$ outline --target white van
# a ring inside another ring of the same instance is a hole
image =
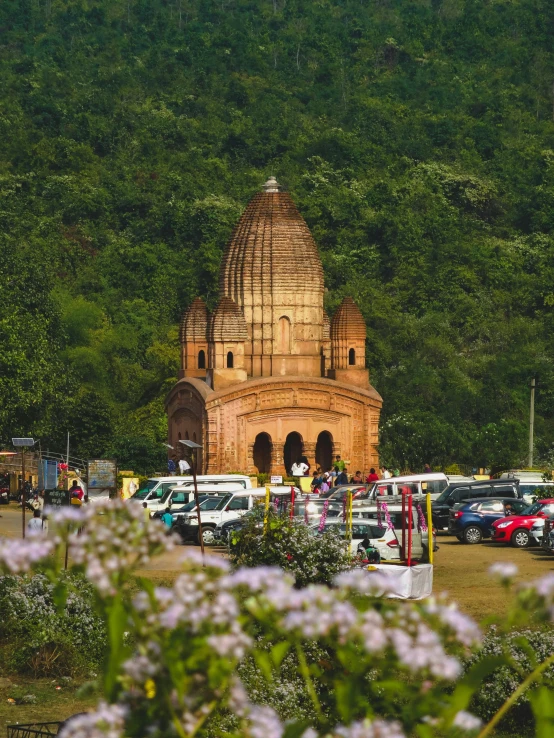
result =
[[[148,506],[151,515],[166,508],[171,504],[173,508],[177,509],[185,505],[194,500],[194,484],[186,484],[167,489],[162,497]],[[244,491],[243,486],[238,483],[224,483],[216,485],[210,484],[206,484],[198,485],[198,495],[218,495],[223,497],[224,493],[228,493]]]
[[[443,473],[427,473],[422,474],[393,477],[376,481],[370,489],[367,496],[368,499],[375,499],[379,496],[394,496],[409,492],[415,495],[425,494],[430,493],[432,500],[436,499],[448,485],[451,481],[448,476]],[[474,481],[473,478],[466,478],[470,481]]]
[[[210,507],[214,509],[201,510],[201,519],[204,544],[212,544],[214,540],[214,530],[218,524],[241,517],[257,503],[263,503],[266,493],[265,487],[241,491],[230,492],[216,505]],[[184,542],[189,541],[199,543],[199,533],[197,515],[195,509],[187,514],[182,516],[175,522],[174,527]],[[290,487],[269,487],[272,498],[283,495],[290,495]]]
[[[159,502],[169,489],[186,484],[193,484],[193,476],[172,476],[151,478],[128,500],[137,501],[141,503],[146,502],[149,509],[156,509]],[[206,484],[214,485],[216,484],[235,483],[240,485],[244,489],[248,489],[252,488],[251,478],[245,475],[231,474],[225,475],[203,475],[197,476],[197,482],[198,486]]]

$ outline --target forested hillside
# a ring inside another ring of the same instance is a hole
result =
[[[384,398],[382,449],[384,461],[403,466],[457,462],[503,465],[521,463],[525,456],[530,377],[537,376],[537,450],[544,461],[551,454],[554,426],[554,235],[554,4],[544,0],[5,0],[0,5],[0,434],[5,444],[12,435],[33,433],[52,448],[62,448],[69,429],[75,454],[117,454],[122,464],[145,472],[162,465],[165,428],[163,397],[178,373],[178,318],[197,294],[214,303],[220,254],[235,221],[252,194],[271,173],[290,191],[315,235],[324,263],[330,313],[346,292],[356,297],[367,321],[371,380]]]

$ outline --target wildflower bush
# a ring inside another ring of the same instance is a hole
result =
[[[351,564],[344,539],[331,530],[314,536],[305,524],[285,516],[280,516],[271,507],[268,512],[266,525],[264,527],[264,509],[260,507],[249,518],[245,527],[231,533],[230,558],[235,566],[253,567],[259,565],[276,566],[291,573],[298,587],[304,587],[310,584],[330,584],[336,575],[349,568]]]
[[[74,717],[62,728],[61,738],[108,738],[245,736],[249,738],[400,738],[411,735],[420,738],[475,736],[485,738],[526,693],[535,719],[535,735],[540,738],[553,735],[554,721],[551,708],[554,686],[549,671],[554,655],[541,659],[522,635],[521,649],[528,651],[529,663],[519,663],[517,686],[485,725],[468,710],[479,689],[496,670],[512,663],[504,634],[550,620],[554,609],[554,576],[550,575],[515,592],[515,606],[498,631],[501,638],[498,647],[462,669],[483,640],[479,627],[452,604],[436,598],[411,603],[375,597],[374,592],[388,589],[384,575],[355,568],[338,574],[330,587],[320,583],[298,588],[290,572],[271,566],[231,569],[226,560],[202,556],[195,550],[181,554],[183,570],[172,587],[157,587],[145,579],[137,591],[134,570],[159,552],[171,549],[174,543],[160,524],[146,520],[140,507],[113,500],[106,504],[53,513],[50,537],[0,543],[0,566],[7,575],[24,575],[38,567],[54,586],[55,600],[62,609],[70,596],[70,583],[59,574],[61,555],[68,543],[72,570],[85,576],[96,592],[97,608],[108,634],[102,679],[103,699],[94,712]],[[514,570],[505,565],[492,571],[509,589]],[[291,683],[301,696],[298,700],[282,688]],[[281,699],[284,709],[271,707]]]
[[[34,577],[13,575],[0,577],[0,621],[2,625],[0,643],[3,664],[9,670],[41,676],[85,675],[98,669],[101,665],[106,647],[106,629],[104,621],[95,611],[95,592],[91,584],[80,574],[60,573],[60,581],[66,593],[63,605],[56,601],[56,585],[43,574],[37,573]]]
[[[466,668],[476,665],[483,659],[501,653],[505,653],[505,659],[500,666],[485,677],[473,699],[472,706],[481,717],[489,719],[497,712],[518,687],[523,676],[554,654],[554,632],[548,627],[534,629],[524,628],[508,632],[493,625],[485,635],[481,649],[468,660]],[[533,718],[532,706],[529,700],[530,692],[525,691],[517,698],[502,727],[517,735],[525,729],[531,734]],[[545,678],[554,682],[554,664],[545,670]]]

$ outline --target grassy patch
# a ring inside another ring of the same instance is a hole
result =
[[[5,725],[17,723],[28,723],[52,721],[61,721],[74,714],[90,710],[98,702],[98,694],[92,694],[85,696],[79,694],[81,684],[74,681],[65,684],[62,680],[36,679],[16,677],[4,678],[0,679],[0,724],[4,735]],[[35,697],[35,702],[30,699],[31,695]],[[16,705],[8,701],[15,700]]]

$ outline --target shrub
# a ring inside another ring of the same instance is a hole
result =
[[[288,571],[294,576],[298,587],[304,587],[311,583],[330,584],[335,576],[350,567],[350,560],[344,540],[331,530],[315,537],[304,523],[285,517],[280,517],[271,508],[268,512],[267,530],[264,535],[263,509],[257,510],[249,519],[245,528],[234,532],[231,536],[230,556],[234,565],[250,567],[262,565],[277,566]]]
[[[536,665],[554,654],[554,632],[543,628],[536,630],[526,629],[516,630],[503,634],[495,625],[488,630],[483,642],[483,648],[466,663],[467,669],[482,662],[486,659],[497,655],[504,651],[507,657],[504,663],[487,676],[484,679],[473,699],[473,708],[480,717],[487,720],[491,718],[510,696],[521,682],[521,674],[531,671]],[[525,727],[532,729],[532,711],[528,696],[525,692],[515,703],[509,716],[509,720],[503,724],[506,729],[521,729]],[[554,665],[544,672],[547,679],[554,679]]]
[[[63,607],[59,609],[56,604],[56,587],[42,574],[38,573],[33,576],[5,576],[0,578],[0,621],[3,627],[1,644],[7,667],[20,673],[30,673],[36,676],[60,676],[83,672],[97,668],[102,661],[106,644],[106,631],[103,621],[95,612],[95,595],[92,587],[81,574],[65,574],[60,578],[67,589],[67,596]]]

